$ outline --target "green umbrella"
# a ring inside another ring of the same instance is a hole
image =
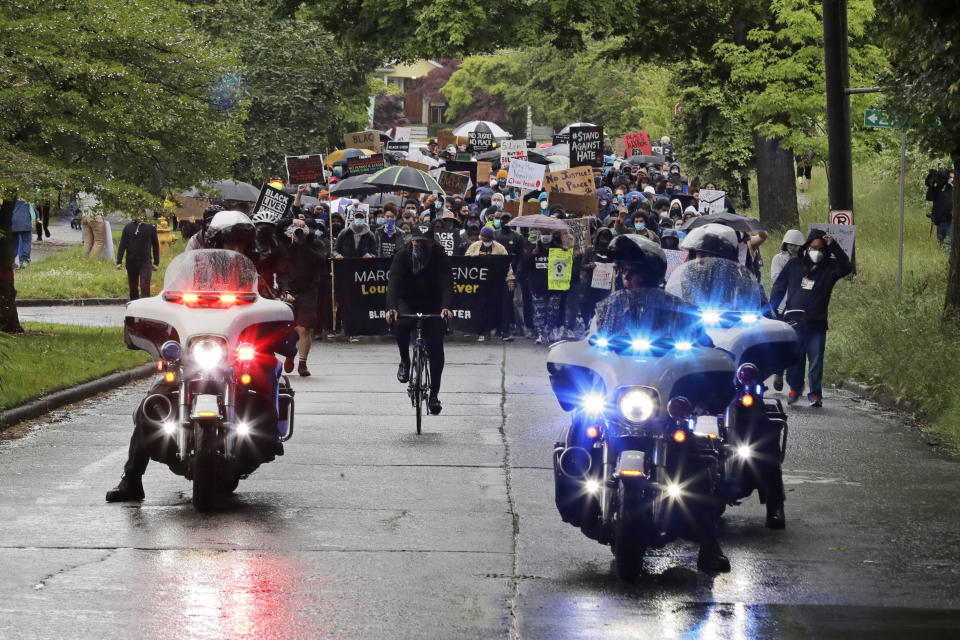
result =
[[[445,196],[445,192],[431,175],[416,168],[404,166],[390,166],[369,176],[364,183],[377,187],[377,191],[384,192],[402,190],[406,191],[430,193],[435,192]]]

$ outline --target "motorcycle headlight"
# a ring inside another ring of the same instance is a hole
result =
[[[208,370],[214,369],[222,363],[226,354],[226,350],[224,346],[220,341],[210,338],[205,338],[194,343],[191,348],[191,354],[192,358],[201,369]]]
[[[652,417],[657,408],[657,397],[650,391],[642,389],[632,389],[623,394],[620,398],[619,403],[619,407],[620,411],[626,420],[633,423],[640,423]]]

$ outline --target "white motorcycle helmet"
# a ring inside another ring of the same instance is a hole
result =
[[[738,256],[738,240],[736,232],[728,226],[715,223],[711,223],[696,228],[688,232],[686,236],[679,245],[680,250],[688,251],[736,260]]]
[[[243,212],[232,210],[218,212],[211,221],[206,233],[207,244],[208,248],[230,248],[241,251],[249,257],[252,253],[255,228],[250,218]]]

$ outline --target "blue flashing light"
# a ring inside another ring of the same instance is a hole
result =
[[[631,342],[631,348],[636,352],[646,352],[651,348],[652,344],[649,339],[641,338],[634,338]]]
[[[711,325],[716,325],[720,323],[722,318],[722,315],[720,311],[714,310],[706,310],[701,313],[701,318],[704,324]]]
[[[741,322],[748,324],[752,324],[758,321],[758,316],[754,313],[745,313],[740,316]]]
[[[580,403],[582,408],[587,414],[594,415],[598,415],[603,413],[606,404],[604,396],[597,392],[590,392],[583,395]]]
[[[607,348],[609,345],[609,340],[604,337],[598,337],[595,342],[596,346],[600,348]]]
[[[762,384],[757,384],[755,388],[755,395],[760,396],[762,396],[763,392],[763,388]]]
[[[691,342],[687,341],[677,341],[674,346],[677,351],[685,352],[691,350],[693,346]]]

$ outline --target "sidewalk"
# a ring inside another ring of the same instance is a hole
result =
[[[125,305],[114,305],[112,306],[52,306],[18,307],[19,318],[21,322],[38,322],[77,325],[89,327],[123,327]]]

